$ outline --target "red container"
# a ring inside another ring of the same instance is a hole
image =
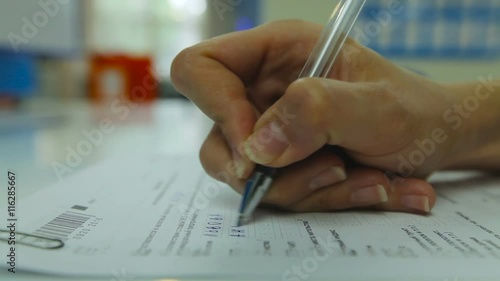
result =
[[[90,99],[97,102],[124,98],[131,102],[138,103],[149,103],[157,98],[159,85],[158,81],[154,74],[152,59],[148,57],[131,57],[123,55],[112,56],[106,55],[94,55],[91,57],[90,78]]]

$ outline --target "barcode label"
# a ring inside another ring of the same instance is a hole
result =
[[[46,224],[35,231],[34,234],[37,234],[41,236],[62,239],[60,240],[65,240],[76,230],[81,227],[90,219],[95,216],[76,213],[71,211],[67,211]]]

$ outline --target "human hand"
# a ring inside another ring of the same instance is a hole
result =
[[[444,164],[448,150],[438,147],[416,167],[404,167],[409,171],[400,171],[400,159],[420,148],[415,140],[425,140],[439,124],[447,100],[439,85],[400,69],[378,55],[351,40],[347,42],[331,74],[329,79],[308,78],[295,81],[322,30],[321,26],[299,21],[285,21],[270,24],[248,31],[221,36],[185,50],[175,60],[172,67],[172,78],[176,88],[199,106],[216,123],[200,151],[202,163],[209,174],[228,183],[239,192],[243,190],[244,180],[251,173],[253,165],[248,158],[257,163],[275,167],[283,167],[266,199],[268,203],[295,211],[319,211],[372,206],[377,209],[401,211],[428,212],[435,202],[435,193],[428,183],[413,176],[425,176]],[[324,145],[337,145],[343,147],[349,156],[363,166],[346,168],[341,158]],[[406,175],[404,180],[390,181],[384,171]]]

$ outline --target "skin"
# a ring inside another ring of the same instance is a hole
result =
[[[351,39],[347,41],[328,79],[308,78],[296,80],[322,30],[322,26],[295,20],[275,22],[247,31],[229,34],[206,41],[185,50],[178,55],[172,65],[172,80],[177,89],[196,104],[215,124],[200,151],[201,162],[206,171],[215,178],[224,181],[241,193],[256,163],[281,168],[272,188],[264,200],[265,204],[296,212],[325,211],[359,208],[393,211],[428,213],[436,201],[435,191],[424,178],[436,170],[451,168],[500,168],[499,104],[498,81],[488,81],[482,90],[488,102],[480,100],[480,109],[468,112],[456,107],[477,91],[479,82],[457,85],[437,83],[400,68]],[[231,177],[222,177],[224,171]]]

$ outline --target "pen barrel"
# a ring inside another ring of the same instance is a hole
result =
[[[341,0],[337,5],[332,14],[327,24],[303,69],[298,78],[313,77],[320,77],[324,78],[328,77],[335,62],[348,36],[348,35],[367,0]]]

